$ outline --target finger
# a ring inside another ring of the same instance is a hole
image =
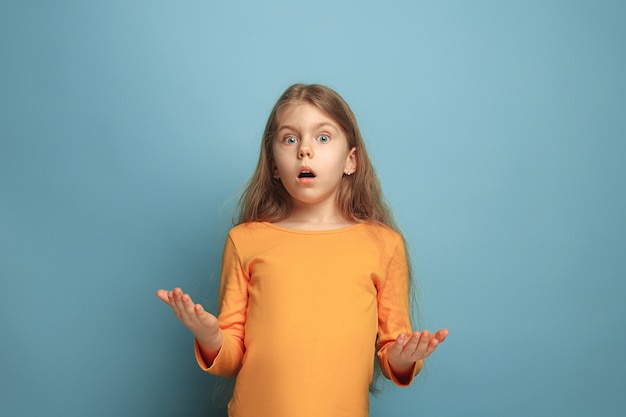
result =
[[[434,338],[429,342],[426,353],[424,354],[424,358],[426,358],[430,356],[438,347],[441,342],[438,339]]]
[[[168,295],[169,291],[161,289],[160,289],[156,291],[156,296],[160,299],[165,303],[169,305],[170,303],[168,297]]]
[[[423,330],[420,332],[415,332],[405,346],[403,353],[403,357],[408,360],[415,361],[424,358],[428,349],[428,345],[433,336],[428,330]]]
[[[419,341],[414,351],[420,354],[425,354],[428,348],[429,343],[433,337],[433,336],[428,330],[424,329],[421,333],[421,338],[420,336]]]
[[[195,309],[195,305],[192,300],[190,296],[187,294],[182,294],[181,299],[182,305],[187,316],[192,319],[197,317],[197,314]]]
[[[399,356],[400,354],[401,356],[404,347],[407,342],[407,338],[405,334],[401,333],[397,338],[395,342],[391,345],[389,349],[395,354]]]
[[[401,354],[402,358],[406,360],[410,360],[417,348],[420,338],[421,332],[414,332],[410,337],[406,337],[400,354]]]
[[[171,291],[171,299],[174,304],[180,309],[184,309],[184,304],[183,300],[184,292],[179,288],[175,288],[175,289]]]
[[[184,294],[180,288],[175,288],[170,294],[170,304],[173,308],[176,315],[180,320],[187,321],[188,317],[183,299]]]
[[[443,328],[443,329],[438,330],[436,334],[435,333],[435,337],[439,342],[443,342],[446,338],[448,336],[449,332],[447,329]]]
[[[208,314],[204,309],[202,305],[200,304],[195,304],[194,307],[194,311],[196,315],[199,319],[204,319],[206,314]]]
[[[196,314],[197,319],[201,322],[204,326],[214,328],[219,327],[218,318],[208,312],[206,312],[201,304],[195,304],[194,307]]]
[[[193,305],[195,313],[199,318],[203,318],[206,316],[213,316],[213,315],[206,311],[201,304],[198,303]]]
[[[212,315],[206,313],[200,304],[195,304],[190,295],[181,292],[176,292],[177,307],[178,306],[180,314],[179,318],[187,325],[192,325],[200,323],[207,325],[213,326],[214,324],[211,320]],[[208,318],[208,323],[204,323]]]

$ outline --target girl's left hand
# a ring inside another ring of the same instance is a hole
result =
[[[406,373],[413,368],[413,364],[418,361],[426,358],[434,352],[440,343],[444,341],[448,335],[448,329],[441,329],[432,335],[427,329],[420,332],[414,332],[409,338],[404,334],[400,334],[396,341],[388,348],[388,357],[389,363],[395,373],[400,374]]]

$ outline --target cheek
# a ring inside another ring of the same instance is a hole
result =
[[[284,152],[275,152],[274,155],[272,162],[272,169],[274,173],[278,173],[279,171],[283,171],[287,169],[289,165],[287,163],[288,159],[289,159],[287,155],[286,156]]]

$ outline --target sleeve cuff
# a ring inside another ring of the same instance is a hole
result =
[[[194,337],[194,351],[196,360],[200,368],[204,371],[209,371],[217,359],[221,352],[221,348],[220,351],[216,357],[213,361],[213,362],[208,364],[204,359],[201,353],[200,348],[198,341]]]
[[[217,355],[211,363],[206,362],[201,353],[198,341],[194,337],[194,352],[197,363],[202,370],[211,374],[227,377],[232,377],[237,375],[241,366],[243,353],[239,346],[228,337],[225,335],[222,346]]]
[[[406,387],[410,385],[413,381],[416,375],[420,372],[423,367],[423,360],[418,361],[413,365],[413,369],[410,373],[408,378],[399,379],[397,375],[393,372],[389,363],[386,350],[387,350],[387,346],[382,347],[378,353],[378,357],[381,369],[384,376],[389,379],[398,386],[402,387]]]

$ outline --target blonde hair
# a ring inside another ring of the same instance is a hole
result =
[[[235,223],[239,224],[257,221],[277,222],[286,218],[290,213],[292,203],[291,198],[281,182],[274,179],[272,146],[278,127],[279,120],[285,109],[291,105],[302,103],[312,104],[327,114],[337,122],[346,136],[349,149],[356,148],[356,170],[351,176],[344,175],[340,183],[337,201],[338,206],[345,219],[357,222],[368,222],[382,225],[400,233],[390,209],[383,196],[379,180],[369,158],[354,114],[342,97],[331,88],[317,84],[293,84],[282,94],[272,109],[264,130],[258,163],[254,173],[247,183],[239,201],[238,212]],[[410,305],[416,306],[415,285],[408,255],[407,256]],[[377,393],[376,383],[381,373],[376,360],[375,374],[373,382],[370,386],[370,391]]]

